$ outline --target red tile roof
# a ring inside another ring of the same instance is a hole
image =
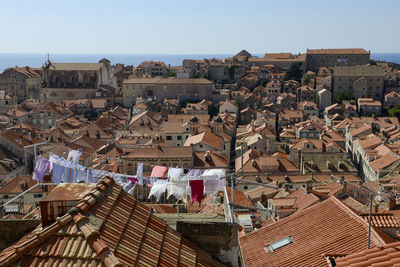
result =
[[[400,242],[396,242],[356,253],[354,253],[349,255],[335,260],[336,266],[341,267],[341,266],[352,267],[383,266],[400,266]]]
[[[21,175],[11,179],[2,187],[0,189],[0,194],[19,194],[32,187],[36,185],[38,183],[32,179],[32,175]],[[43,188],[39,186],[38,186],[28,192],[36,193],[37,192],[46,192],[47,189],[51,190],[54,186],[49,186],[46,190]],[[46,176],[43,181],[44,183],[49,182],[51,182],[49,178]]]
[[[376,214],[376,213],[371,215],[371,221],[373,226],[380,228],[398,228],[400,227],[398,223],[393,214],[387,213],[380,213]],[[369,222],[369,213],[364,213],[359,215],[362,217],[366,222]]]
[[[276,222],[240,238],[240,242],[242,250],[247,266],[326,266],[327,262],[322,256],[322,254],[347,254],[361,251],[367,247],[368,231],[368,224],[359,216],[334,197],[332,197],[324,201]],[[289,236],[293,237],[294,242],[278,249],[272,252],[267,252],[264,247]],[[383,245],[389,242],[382,238],[380,230],[372,229],[371,236],[371,246],[375,247]]]
[[[151,209],[145,206],[123,190],[121,186],[115,183],[112,178],[106,177],[82,199],[64,216],[57,218],[56,222],[42,229],[38,228],[32,233],[27,235],[14,245],[0,252],[0,266],[53,266],[57,265],[68,266],[134,266],[224,266],[183,237],[151,212]]]

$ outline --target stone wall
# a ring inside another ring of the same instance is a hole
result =
[[[176,226],[178,232],[202,249],[208,252],[216,259],[230,266],[238,266],[239,251],[238,230],[238,225],[236,224],[220,222],[208,223],[192,223],[180,221],[177,221]]]
[[[123,105],[126,107],[130,107],[135,104],[138,97],[149,98],[163,102],[165,98],[179,98],[181,103],[187,100],[200,100],[204,99],[211,100],[211,95],[215,88],[214,84],[210,82],[205,81],[204,83],[192,83],[190,80],[186,83],[169,83],[171,82],[166,83],[155,81],[156,82],[142,83],[139,82],[135,83],[127,83],[129,82],[123,84]],[[183,80],[182,78],[177,80]]]
[[[327,66],[325,67],[342,66],[362,65],[369,64],[370,58],[370,53],[364,54],[306,54],[306,71],[310,70],[314,72],[318,72],[320,67]]]
[[[1,250],[9,246],[13,243],[17,241],[25,235],[33,230],[39,225],[41,221],[40,220],[26,219],[21,220],[0,220],[0,250]]]

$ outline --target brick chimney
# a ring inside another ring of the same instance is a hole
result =
[[[386,206],[388,210],[393,210],[396,206],[396,201],[395,197],[391,197],[389,196],[387,197],[386,198]]]
[[[312,193],[313,183],[312,179],[307,179],[305,182],[305,194],[307,194]]]

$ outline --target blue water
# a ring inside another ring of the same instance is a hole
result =
[[[176,66],[181,66],[184,59],[189,59],[220,58],[232,57],[228,54],[186,55],[155,55],[157,54],[149,55],[120,54],[50,54],[50,60],[56,62],[80,62],[95,63],[99,61],[103,58],[107,58],[113,64],[121,63],[127,65],[132,65],[136,66],[145,60],[164,61],[167,65]],[[2,72],[5,68],[19,66],[41,67],[47,59],[47,54],[0,54],[0,72]]]
[[[121,63],[128,65],[132,65],[136,66],[145,60],[164,61],[167,65],[176,66],[181,66],[184,59],[189,59],[222,58],[231,57],[231,54],[209,54],[203,55],[199,54],[185,55],[158,55],[154,54],[152,55],[114,54],[51,54],[50,59],[55,62],[84,62],[93,63],[97,62],[103,58],[110,60],[112,64]],[[2,72],[5,68],[19,66],[19,67],[28,66],[37,68],[42,66],[47,59],[47,54],[0,54],[0,72]],[[371,58],[379,60],[394,62],[400,64],[400,53],[372,53]],[[256,54],[256,56],[263,56],[263,54]]]

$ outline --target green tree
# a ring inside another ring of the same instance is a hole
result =
[[[355,100],[354,94],[350,91],[343,91],[345,92],[341,92],[336,98],[335,101],[338,103],[342,103],[343,100]]]
[[[209,114],[211,118],[215,116],[219,113],[219,107],[216,106],[212,104],[208,105],[208,114]]]
[[[385,108],[387,111],[389,115],[389,116],[394,117],[398,117],[400,114],[400,107],[396,105],[397,106],[391,107],[393,108],[385,107]]]
[[[167,77],[176,77],[177,75],[177,73],[175,72],[169,72],[167,75]]]
[[[309,85],[309,84],[311,80],[310,76],[308,75],[304,75],[303,77],[303,81],[305,85]]]
[[[301,68],[302,67],[302,63],[300,62],[294,62],[296,63],[292,63],[290,67],[286,73],[285,78],[285,80],[295,80],[299,82],[301,81],[302,76],[303,72]]]
[[[258,82],[257,86],[261,86],[264,87],[271,81],[267,78],[262,79],[258,80]]]
[[[232,65],[228,67],[228,74],[230,79],[233,80],[234,80],[235,70],[238,66],[234,65]]]

